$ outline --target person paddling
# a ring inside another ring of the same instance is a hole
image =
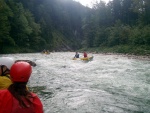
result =
[[[79,53],[77,51],[74,57],[75,58],[79,58]]]
[[[28,90],[27,91],[26,85],[30,77],[32,72],[32,68],[30,64],[26,62],[18,62],[13,64],[10,70],[10,77],[13,83],[7,88],[9,89],[1,90],[0,91],[0,113],[43,113],[43,106],[41,101],[36,94],[33,93]]]
[[[87,56],[87,53],[85,51],[83,54],[84,58],[88,57]]]

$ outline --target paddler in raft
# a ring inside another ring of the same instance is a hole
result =
[[[79,58],[79,54],[80,53],[76,52],[74,58]]]
[[[88,57],[87,56],[87,53],[85,51],[83,54],[84,58]]]

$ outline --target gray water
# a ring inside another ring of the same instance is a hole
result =
[[[11,56],[17,59],[25,59],[35,61],[37,65],[36,67],[33,67],[33,72],[28,84],[29,88],[34,92],[38,94],[43,104],[44,108],[44,113],[150,113],[150,60],[146,60],[131,58],[125,56],[117,55],[113,55],[93,54],[94,58],[93,61],[85,62],[78,60],[71,60],[75,53],[73,52],[55,52],[57,53],[52,53],[48,55],[38,53],[34,54],[16,54],[2,55],[5,56]],[[82,56],[82,54],[79,55]]]

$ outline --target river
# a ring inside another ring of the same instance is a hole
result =
[[[133,57],[129,57],[120,55],[115,55],[93,54],[94,58],[92,61],[86,62],[79,60],[71,60],[75,53],[73,52],[56,52],[48,55],[39,53],[29,54],[14,54],[0,55],[3,56],[10,56],[15,58],[16,60],[19,59],[32,60],[38,65],[35,67],[33,67],[33,72],[28,83],[28,87],[39,96],[43,104],[44,108],[44,113],[150,113],[150,59],[137,59]],[[82,53],[79,55],[82,56]]]

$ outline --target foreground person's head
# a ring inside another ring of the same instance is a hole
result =
[[[30,77],[32,72],[32,68],[30,64],[26,62],[16,62],[18,63],[14,63],[11,68],[10,73],[10,75],[12,82],[24,82],[25,83],[26,81],[27,83]]]

